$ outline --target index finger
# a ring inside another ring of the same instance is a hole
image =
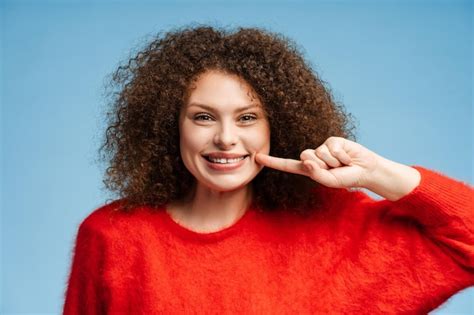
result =
[[[257,153],[255,157],[256,161],[260,164],[278,170],[296,174],[305,175],[308,173],[304,167],[303,163],[298,160],[282,158],[275,157],[265,154]]]

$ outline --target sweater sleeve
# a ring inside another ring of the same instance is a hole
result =
[[[418,296],[428,310],[434,309],[452,295],[462,289],[474,285],[474,231],[473,188],[467,184],[456,180],[434,171],[418,166],[412,166],[420,172],[421,176],[420,184],[408,194],[396,201],[383,200],[373,202],[374,206],[379,208],[379,222],[387,228],[392,238],[396,239],[397,235],[404,235],[401,243],[406,245],[410,255],[401,257],[400,265],[409,270],[418,286],[417,292]]]
[[[64,315],[81,314],[102,314],[102,303],[100,279],[100,273],[104,248],[102,238],[99,233],[98,229],[94,227],[89,218],[83,221],[78,230],[74,250],[72,264],[66,291],[63,312]]]
[[[462,267],[474,271],[474,230],[473,189],[464,183],[453,179],[434,171],[418,166],[414,166],[421,174],[420,184],[409,194],[394,202],[383,200],[389,204],[389,215],[411,218],[422,225],[427,235],[439,246],[443,247],[447,254]]]

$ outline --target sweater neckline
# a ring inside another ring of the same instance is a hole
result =
[[[166,204],[163,208],[164,218],[165,225],[169,228],[171,232],[183,238],[190,240],[196,241],[209,242],[218,241],[226,238],[234,234],[243,229],[246,223],[254,216],[256,211],[252,205],[248,207],[241,217],[236,220],[233,224],[220,230],[212,232],[200,232],[192,230],[180,224],[173,219],[168,211]]]

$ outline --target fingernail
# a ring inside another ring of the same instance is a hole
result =
[[[304,166],[308,169],[306,170],[312,171],[313,169],[312,165],[308,164],[304,164]]]

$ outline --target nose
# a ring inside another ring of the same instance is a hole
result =
[[[225,148],[229,148],[233,146],[237,143],[238,139],[238,136],[237,131],[232,124],[228,123],[224,123],[220,125],[219,129],[218,129],[214,138],[214,143],[219,147],[225,149]]]

